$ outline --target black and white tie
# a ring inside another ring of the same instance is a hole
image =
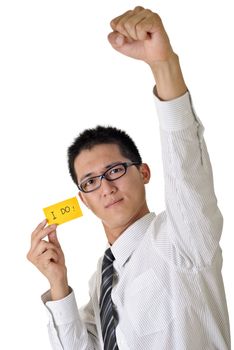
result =
[[[113,303],[111,297],[112,286],[113,278],[113,262],[115,258],[112,253],[110,248],[108,248],[105,253],[102,264],[102,278],[100,300],[99,304],[100,308],[100,312],[101,324],[104,346],[104,350],[118,350],[115,331],[115,320],[114,315],[115,313],[113,309]]]

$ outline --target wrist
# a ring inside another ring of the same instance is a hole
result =
[[[155,79],[157,92],[158,97],[163,100],[171,100],[183,95],[187,90],[186,84],[185,84],[183,76],[180,65],[178,56],[173,52],[168,58],[168,59],[163,61],[151,62],[149,65],[151,69]]]
[[[52,301],[54,301],[59,300],[64,298],[70,293],[67,278],[65,278],[65,279],[54,282],[50,284],[51,297]]]

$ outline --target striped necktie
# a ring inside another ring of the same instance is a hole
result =
[[[113,278],[113,262],[115,258],[112,253],[110,248],[108,248],[105,253],[102,264],[102,280],[101,287],[100,302],[99,304],[100,308],[100,312],[101,324],[104,346],[104,350],[118,350],[115,331],[115,320],[114,316],[113,303],[111,297],[112,286]]]

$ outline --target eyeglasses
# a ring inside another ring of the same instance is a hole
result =
[[[101,187],[101,183],[104,178],[108,181],[113,181],[118,179],[126,174],[127,170],[128,167],[134,165],[139,165],[142,163],[138,162],[124,162],[116,164],[104,172],[103,174],[83,180],[78,186],[79,190],[85,193],[88,193],[96,190]]]

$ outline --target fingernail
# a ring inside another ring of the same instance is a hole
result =
[[[123,44],[124,40],[122,36],[118,35],[116,38],[116,40],[115,40],[117,45],[120,46]]]

